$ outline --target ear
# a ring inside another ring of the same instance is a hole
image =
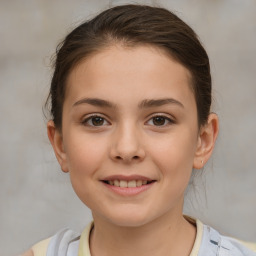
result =
[[[215,113],[211,113],[208,118],[208,119],[207,123],[200,128],[200,132],[198,138],[197,148],[194,159],[193,168],[197,169],[201,169],[208,160],[210,157],[213,151],[214,146],[216,141],[219,129],[219,124],[218,117]]]
[[[48,137],[50,141],[54,151],[57,159],[60,165],[63,172],[68,172],[67,164],[66,159],[66,154],[64,149],[62,135],[60,131],[55,126],[54,122],[51,119],[47,124],[47,129]]]

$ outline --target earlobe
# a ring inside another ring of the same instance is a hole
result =
[[[197,169],[201,169],[208,160],[212,154],[217,137],[219,128],[218,121],[218,117],[215,113],[211,113],[208,118],[208,119],[207,123],[203,126],[201,127],[199,136],[198,137],[197,149],[195,155],[194,159],[193,168]]]
[[[50,141],[52,146],[55,153],[55,155],[60,165],[63,172],[68,172],[68,170],[66,162],[66,154],[64,149],[62,136],[60,131],[56,128],[54,123],[51,119],[47,124],[47,131],[48,137]]]

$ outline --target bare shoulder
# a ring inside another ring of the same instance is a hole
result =
[[[33,249],[31,249],[27,251],[20,256],[34,256],[34,254],[32,250]]]
[[[47,253],[47,251],[48,245],[50,241],[51,237],[49,238],[48,238],[39,242],[34,245],[27,251],[20,255],[18,256],[29,256],[40,255],[40,256],[48,254]]]

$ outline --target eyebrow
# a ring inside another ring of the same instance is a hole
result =
[[[157,107],[162,106],[168,104],[175,104],[183,108],[184,108],[184,105],[180,102],[172,98],[164,98],[162,99],[146,99],[144,100],[139,104],[139,108],[144,108]]]
[[[175,104],[183,108],[184,108],[184,105],[180,102],[172,98],[164,98],[162,99],[146,99],[139,103],[138,107],[141,109],[146,108],[157,107],[162,106],[168,104]],[[78,101],[73,104],[73,107],[76,106],[83,104],[89,104],[95,106],[104,108],[104,107],[113,109],[117,108],[117,105],[112,103],[112,102],[106,100],[95,98],[85,98]]]
[[[112,108],[116,108],[116,105],[106,100],[95,98],[86,98],[82,99],[78,101],[73,104],[73,107],[81,104],[89,104],[94,106],[103,107]]]

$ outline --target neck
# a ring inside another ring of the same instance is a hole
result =
[[[94,215],[94,222],[95,226],[91,234],[90,241],[91,256],[129,256],[127,255],[140,256],[148,255],[161,256],[172,255],[187,256],[190,254],[195,240],[196,232],[196,228],[183,217],[182,214],[177,215],[175,214],[172,215],[169,214],[139,227],[124,227],[116,225],[103,220]]]

